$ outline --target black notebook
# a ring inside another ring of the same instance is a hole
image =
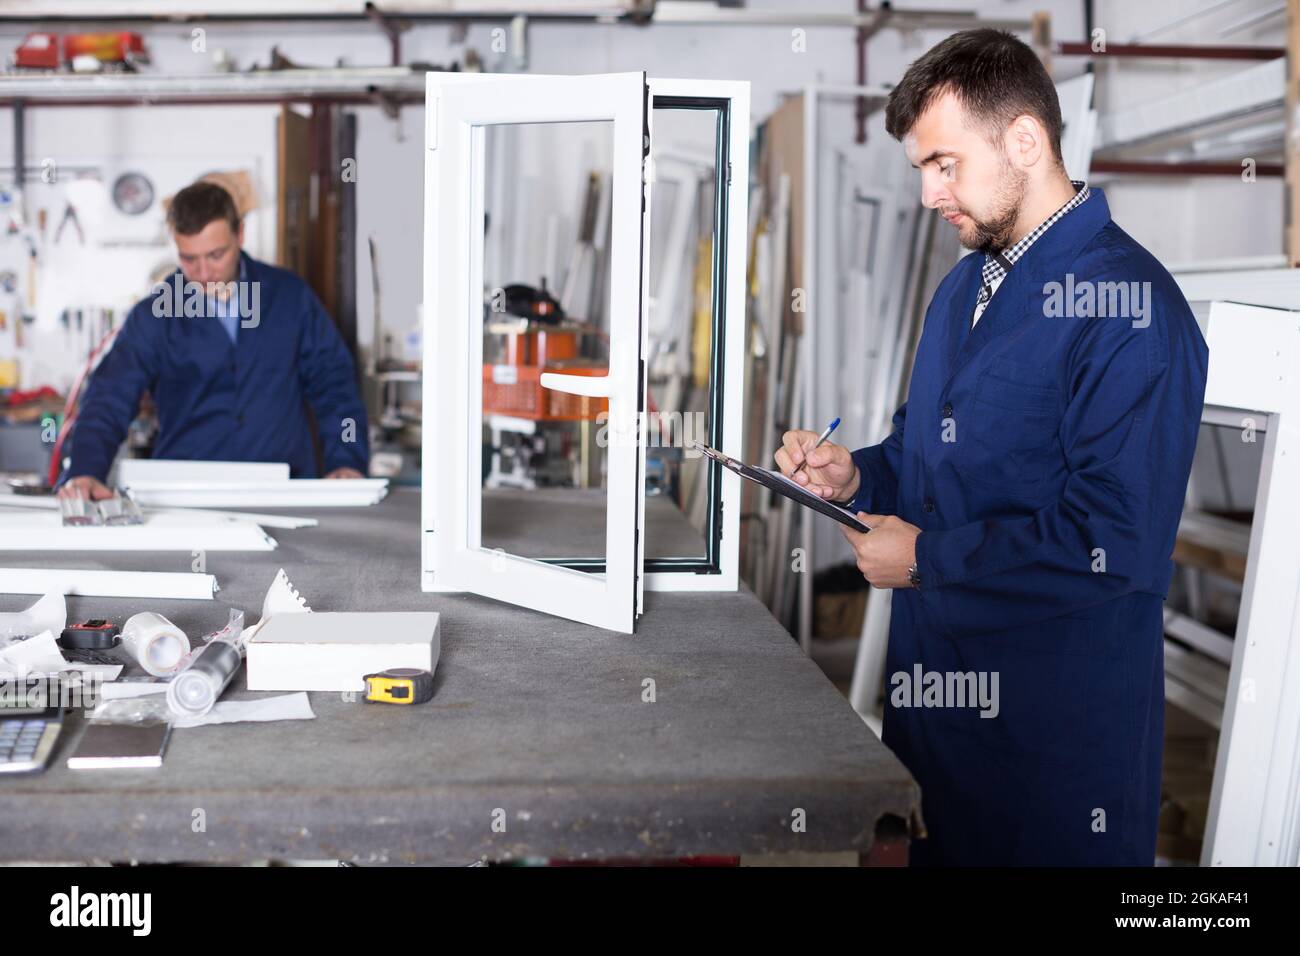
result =
[[[859,532],[869,532],[870,528],[861,522],[852,511],[820,497],[778,472],[747,465],[697,441],[695,446],[709,457],[742,477],[772,490]]]
[[[67,760],[67,766],[73,769],[161,768],[163,756],[171,733],[171,725],[163,722],[135,724],[121,724],[90,721],[74,752]]]

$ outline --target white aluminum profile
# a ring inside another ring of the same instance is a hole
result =
[[[1060,103],[1063,122],[1060,146],[1063,164],[1071,180],[1088,181],[1098,119],[1097,111],[1091,108],[1095,78],[1093,73],[1085,73],[1071,79],[1058,83],[1056,87]]]
[[[383,499],[387,492],[388,479],[299,479],[279,481],[136,481],[126,486],[129,496],[143,507],[156,508],[245,508],[268,507],[303,508],[334,507],[362,507],[372,505]]]
[[[750,85],[747,81],[726,81],[650,78],[650,96],[698,97],[728,101],[727,149],[730,170],[720,170],[729,187],[726,211],[726,258],[721,264],[719,281],[723,284],[723,313],[718,324],[723,333],[722,437],[722,453],[743,461],[743,418],[746,335],[746,288],[748,232]],[[719,543],[719,574],[662,571],[645,574],[645,586],[654,591],[735,591],[738,585],[741,496],[741,477],[721,468],[721,539]]]
[[[427,591],[469,592],[616,631],[631,633],[639,606],[638,540],[643,537],[644,483],[638,464],[643,448],[637,438],[644,328],[644,149],[646,85],[642,72],[585,76],[514,76],[428,73],[425,118],[424,368],[425,372],[422,489],[422,588]],[[604,378],[544,374],[542,386],[567,392],[608,396],[610,412],[607,468],[605,572],[589,573],[481,547],[482,381],[482,350],[485,127],[499,124],[591,122],[612,123],[612,205],[609,297],[609,370]]]
[[[177,514],[192,518],[199,517],[219,521],[241,521],[248,522],[264,527],[280,529],[296,529],[317,527],[320,521],[313,517],[280,515],[256,512],[248,512],[228,510],[211,510],[196,508],[159,509],[151,508],[147,510],[149,514]]]
[[[1286,86],[1285,58],[1278,58],[1137,106],[1100,115],[1096,132],[1096,148],[1109,150],[1191,130],[1212,123],[1282,108]]]
[[[1300,485],[1300,313],[1215,301],[1208,317],[1209,372],[1205,400],[1207,405],[1238,409],[1268,418],[1240,606],[1201,861],[1202,866],[1295,866],[1300,863],[1300,692],[1300,545],[1300,498],[1295,494]]]
[[[132,526],[64,527],[59,514],[41,512],[0,515],[0,553],[12,551],[270,551],[277,543],[255,524],[240,521],[195,523],[182,514],[148,515],[144,524]]]
[[[1300,310],[1300,269],[1279,268],[1275,269],[1259,269],[1187,272],[1175,273],[1174,277],[1188,302],[1229,301],[1278,309]]]
[[[121,459],[117,465],[116,480],[119,485],[128,485],[134,482],[161,481],[285,481],[290,480],[290,466],[282,462],[241,462],[153,459]]]
[[[214,521],[243,521],[266,527],[281,529],[295,529],[315,527],[319,524],[318,519],[304,516],[293,516],[262,513],[224,510],[210,510],[195,508],[160,509],[148,508],[146,514],[181,514],[191,518],[202,518]],[[0,494],[0,509],[7,508],[30,510],[59,511],[58,498],[47,495],[35,496],[8,494]]]
[[[7,73],[0,76],[0,96],[33,98],[45,101],[131,98],[145,102],[184,102],[188,100],[226,97],[279,103],[286,97],[342,95],[368,95],[377,91],[391,93],[418,93],[421,86],[420,74],[405,68],[344,68],[164,75],[146,73],[44,74]]]
[[[0,594],[44,594],[51,591],[70,596],[118,597],[211,600],[219,587],[214,575],[198,573],[170,572],[112,571],[80,569],[21,568],[0,568]]]
[[[129,5],[130,19],[167,21],[192,20],[202,22],[211,17],[261,19],[283,17],[364,16],[368,5],[364,0],[222,0],[218,4],[208,0],[135,0]],[[381,5],[384,16],[393,17],[424,15],[468,16],[472,15],[574,17],[616,17],[636,10],[635,0],[386,0]],[[6,0],[4,13],[11,17],[82,19],[104,16],[106,12],[103,0]]]

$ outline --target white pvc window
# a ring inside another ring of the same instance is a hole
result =
[[[429,74],[427,85],[425,208],[425,350],[422,585],[425,590],[471,592],[609,629],[631,633],[647,578],[655,589],[736,587],[739,491],[731,473],[698,475],[707,512],[707,541],[697,553],[646,558],[646,438],[649,223],[654,164],[649,161],[656,97],[674,108],[716,110],[720,164],[714,239],[708,433],[698,437],[739,456],[741,435],[748,105],[746,84],[648,81],[641,72],[587,76]],[[572,501],[484,489],[502,477],[497,446],[503,430],[542,443],[539,423],[502,414],[484,394],[517,385],[514,371],[484,353],[498,326],[486,304],[504,262],[522,275],[546,274],[561,240],[553,218],[532,231],[503,220],[503,209],[528,208],[527,181],[516,164],[502,174],[500,156],[525,157],[532,172],[576,141],[584,158],[600,157],[608,175],[592,178],[592,195],[603,195],[605,215],[584,225],[583,238],[596,245],[604,274],[585,277],[590,295],[574,298],[600,320],[601,368],[543,371],[538,382],[540,401],[608,402],[608,416],[598,450],[587,422],[581,423],[584,488],[580,521],[560,517]]]

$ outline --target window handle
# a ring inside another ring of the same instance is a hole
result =
[[[611,377],[607,375],[601,376],[575,375],[546,372],[539,377],[541,386],[548,389],[575,395],[590,397],[610,398],[611,393]]]

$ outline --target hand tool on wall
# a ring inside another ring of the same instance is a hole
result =
[[[25,235],[28,246],[27,295],[27,311],[33,313],[33,319],[36,302],[36,269],[38,258],[38,253],[36,245],[30,235]]]
[[[64,229],[70,220],[77,232],[80,244],[85,245],[85,235],[79,220],[75,207],[69,202],[66,206],[62,217],[57,228],[54,235],[54,243],[58,244]]]

